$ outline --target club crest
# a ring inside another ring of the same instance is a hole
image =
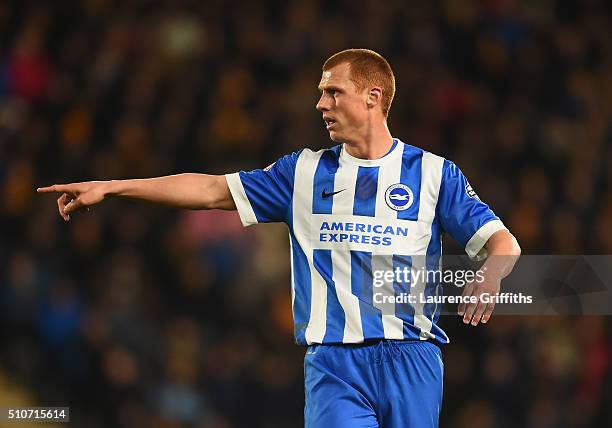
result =
[[[403,211],[409,208],[413,204],[414,200],[414,196],[412,190],[406,185],[399,183],[392,185],[386,190],[385,195],[385,200],[388,206],[392,209],[396,211]]]

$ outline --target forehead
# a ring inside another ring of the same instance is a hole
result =
[[[348,85],[352,83],[350,79],[350,69],[348,64],[344,63],[345,64],[340,64],[327,70],[323,71],[321,79],[319,85],[319,89],[323,89],[330,86],[344,86]]]

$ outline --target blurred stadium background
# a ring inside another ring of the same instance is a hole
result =
[[[321,148],[331,143],[315,106],[321,64],[330,54],[348,47],[369,47],[387,56],[397,75],[398,90],[389,123],[394,136],[455,161],[519,239],[524,254],[612,254],[612,6],[606,1],[499,0],[395,1],[137,1],[87,0],[79,1],[0,1],[0,405],[70,405],[74,427],[300,427],[303,422],[303,350],[292,343],[288,246],[285,227],[268,225],[242,230],[236,213],[180,211],[127,201],[111,201],[64,224],[56,212],[55,198],[34,194],[35,186],[79,180],[144,177],[189,171],[219,173],[266,166],[279,156],[302,147]],[[445,350],[445,396],[440,426],[463,428],[516,427],[612,427],[611,319],[603,317],[496,317],[486,328],[466,328],[457,317],[447,317],[441,322],[453,341]],[[449,241],[446,250],[460,254],[461,249]]]

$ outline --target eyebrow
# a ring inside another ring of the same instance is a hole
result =
[[[323,92],[323,90],[330,90],[341,91],[343,90],[339,87],[332,85],[327,85],[325,86],[318,86],[318,88],[319,92]]]

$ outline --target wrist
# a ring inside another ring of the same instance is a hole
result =
[[[485,263],[481,268],[485,281],[501,281],[505,276],[505,271],[504,267],[496,264],[490,263],[489,264]]]
[[[122,190],[121,187],[121,180],[111,180],[103,182],[103,193],[105,197],[114,196],[120,196]]]

